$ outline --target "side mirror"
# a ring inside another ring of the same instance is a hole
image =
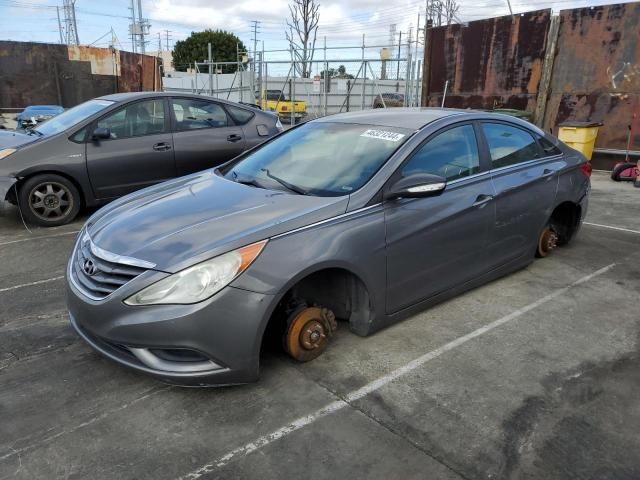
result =
[[[419,173],[407,176],[398,180],[387,188],[384,193],[384,199],[389,200],[397,198],[420,198],[439,195],[443,192],[447,184],[446,178],[436,175]]]
[[[96,141],[97,140],[111,139],[111,133],[109,129],[107,128],[99,127],[94,130],[92,137],[92,140]]]

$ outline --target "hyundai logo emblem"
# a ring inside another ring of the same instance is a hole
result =
[[[91,276],[95,275],[98,271],[98,268],[94,262],[90,259],[86,259],[83,264],[83,270],[87,275]]]

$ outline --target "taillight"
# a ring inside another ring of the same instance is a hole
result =
[[[581,164],[580,169],[585,176],[590,177],[592,173],[593,168],[592,167],[591,162],[588,161]]]
[[[288,107],[285,105],[284,104],[281,108],[282,111],[288,111]]]

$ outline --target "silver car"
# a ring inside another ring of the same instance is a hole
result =
[[[341,322],[357,335],[366,336],[417,311],[523,267],[573,238],[587,211],[591,168],[583,156],[530,124],[504,115],[434,109],[391,110],[336,115],[308,122],[282,134],[222,166],[155,186],[115,201],[92,216],[79,235],[67,268],[67,302],[73,327],[93,348],[119,363],[171,383],[207,386],[249,382],[258,379],[260,352],[267,339],[275,339],[296,361],[309,361],[321,354]]]

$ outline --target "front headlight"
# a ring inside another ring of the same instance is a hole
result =
[[[16,149],[6,148],[8,149],[4,149],[0,150],[0,159],[4,158],[16,152]]]
[[[208,299],[227,285],[247,268],[258,257],[268,240],[264,240],[224,254],[193,266],[169,276],[147,287],[125,300],[125,304],[136,306],[143,305],[166,304],[192,304]]]

